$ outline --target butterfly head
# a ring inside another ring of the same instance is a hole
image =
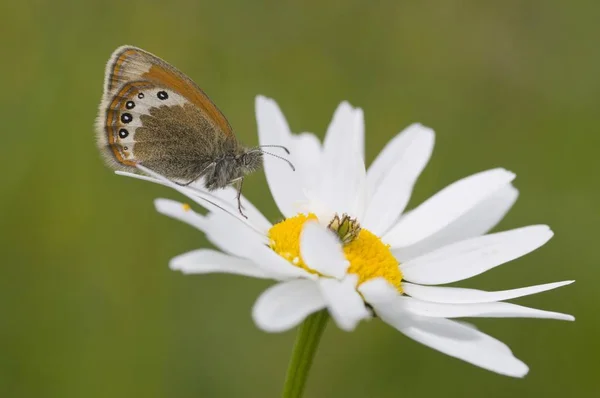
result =
[[[206,187],[210,190],[225,187],[233,182],[237,181],[261,168],[263,164],[263,155],[269,155],[286,162],[294,171],[296,167],[287,159],[269,152],[264,151],[262,148],[267,147],[275,147],[282,148],[285,152],[289,154],[287,148],[276,145],[264,145],[257,147],[248,149],[239,147],[237,153],[228,155],[216,161],[212,170],[211,177],[208,178]]]
[[[236,158],[239,167],[243,174],[242,176],[253,172],[262,167],[263,161],[263,155],[267,155],[281,160],[287,163],[294,172],[295,170],[294,165],[287,159],[283,157],[264,150],[264,148],[276,148],[284,150],[287,155],[290,155],[290,151],[286,147],[279,145],[262,145],[252,148],[243,150]]]
[[[236,161],[239,168],[241,172],[241,174],[246,175],[258,170],[262,167],[263,159],[263,152],[256,150],[246,150],[236,157]]]

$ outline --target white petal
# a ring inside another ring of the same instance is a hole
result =
[[[539,318],[565,320],[573,321],[574,317],[570,315],[554,312],[540,310],[509,303],[501,302],[466,304],[458,304],[436,303],[424,301],[409,297],[396,297],[396,305],[403,310],[417,315],[429,317],[454,318],[467,317],[516,318]]]
[[[352,107],[347,101],[343,101],[339,105],[336,110],[328,127],[324,141],[324,152],[331,153],[337,151],[342,148],[345,148],[351,141],[351,147],[356,149],[359,154],[364,158],[364,117],[362,109]]]
[[[553,233],[547,226],[540,225],[521,228],[474,238],[449,245],[430,253],[401,264],[401,269],[406,280],[412,282],[424,284],[442,284],[456,282],[482,273],[497,266],[520,257],[536,249],[544,244],[552,237]]]
[[[229,187],[209,193],[203,187],[203,180],[201,179],[185,187],[175,185],[178,191],[182,192],[186,196],[190,198],[196,203],[209,210],[216,211],[224,210],[226,212],[232,212],[234,217],[247,224],[260,233],[266,233],[272,225],[257,208],[242,195],[240,199],[244,209],[244,214],[248,217],[245,219],[240,215],[237,209],[237,200],[234,200],[238,193],[233,188]],[[174,183],[163,177],[160,179],[143,175],[119,171],[115,171],[117,175],[125,176],[155,183],[169,187],[173,187]]]
[[[200,215],[184,204],[173,200],[159,198],[154,201],[155,207],[158,212],[162,214],[186,223],[200,230],[205,231],[207,223],[204,216]]]
[[[384,280],[380,278],[362,284],[359,289],[367,302],[373,306],[376,313],[381,319],[412,339],[446,354],[463,360],[486,369],[499,373],[515,377],[522,377],[527,373],[528,369],[526,365],[512,355],[511,350],[503,343],[479,331],[470,325],[464,325],[464,323],[441,318],[431,318],[410,314],[397,305],[397,299],[401,296]]]
[[[198,204],[209,210],[220,212],[227,215],[231,218],[236,220],[250,229],[252,229],[257,235],[263,237],[265,233],[258,228],[248,219],[240,214],[237,208],[224,201],[220,198],[205,191],[195,190],[188,187],[181,186],[148,168],[138,164],[137,168],[155,179],[159,180],[161,184],[170,187],[179,192]],[[117,172],[117,174],[135,176],[130,173]],[[147,178],[142,178],[140,179],[151,180]]]
[[[252,261],[256,262],[258,266],[267,272],[271,272],[280,275],[280,279],[299,278],[304,278],[314,280],[318,279],[318,276],[292,264],[269,248],[263,245],[259,245],[254,252],[254,256],[250,258]]]
[[[319,201],[329,209],[333,209],[340,214],[346,213],[360,219],[364,213],[366,190],[366,175],[361,145],[364,134],[364,124],[362,110],[350,106],[347,102],[343,102],[337,109],[330,125],[325,139],[322,159],[321,182],[318,194]]]
[[[374,306],[378,304],[386,304],[394,301],[397,297],[401,297],[401,294],[388,282],[383,278],[379,277],[367,281],[358,286],[358,290],[365,298],[366,302]]]
[[[438,232],[412,245],[405,247],[401,247],[393,250],[393,254],[399,261],[404,262],[421,255],[451,243],[482,235],[488,232],[499,223],[514,204],[518,196],[518,190],[509,184],[478,204],[473,208]]]
[[[277,279],[285,279],[297,277],[312,278],[316,278],[316,276],[299,267],[293,265],[265,245],[263,241],[255,239],[249,230],[239,227],[231,218],[220,212],[218,213],[211,213],[206,217],[207,223],[207,227],[205,231],[207,238],[214,244],[222,250],[239,257],[247,258],[254,262],[257,266]]]
[[[523,362],[516,358],[505,344],[475,329],[457,322],[442,318],[431,318],[414,315],[399,311],[395,311],[386,306],[374,307],[378,315],[386,322],[407,336],[423,344],[446,354],[463,360],[472,364],[497,373],[514,377],[523,377],[528,373],[528,367]]]
[[[271,278],[272,276],[258,267],[250,260],[232,256],[212,250],[206,249],[200,249],[177,256],[170,261],[170,268],[173,270],[178,270],[186,274],[226,273],[236,274],[258,278]]]
[[[318,189],[321,175],[321,166],[322,150],[320,141],[314,134],[308,133],[303,133],[291,136],[292,146],[290,149],[294,155],[294,160],[297,172],[301,176],[303,190],[314,191]]]
[[[300,251],[305,264],[310,268],[315,270],[323,275],[330,276],[340,279],[343,278],[349,265],[349,263],[344,254],[341,243],[335,234],[327,228],[314,221],[305,222],[301,235],[300,242]]]
[[[407,150],[414,142],[422,140],[424,136],[428,135],[429,131],[434,132],[419,123],[415,123],[408,126],[387,143],[383,149],[368,168],[368,189],[371,194],[376,190],[376,188],[383,180],[390,170],[406,152]]]
[[[242,195],[240,199],[243,209],[243,213],[256,228],[266,235],[272,226],[271,222],[248,200]],[[230,187],[213,191],[212,192],[214,195],[229,203],[233,206],[237,208],[237,189]]]
[[[445,188],[423,203],[405,216],[384,236],[384,240],[394,248],[409,246],[438,232],[465,214],[479,203],[508,184],[514,179],[515,175],[507,170],[498,168],[473,175],[458,181]]]
[[[356,290],[357,279],[356,275],[350,275],[342,281],[328,278],[319,278],[319,286],[330,313],[338,326],[345,331],[352,331],[360,321],[369,317],[370,315],[363,300]]]
[[[362,222],[363,226],[378,235],[384,234],[397,220],[404,210],[411,196],[414,184],[429,160],[433,149],[435,135],[431,129],[418,124],[412,124],[392,140],[375,160],[367,172],[367,182],[369,197],[366,216]]]
[[[435,286],[424,286],[403,282],[402,287],[403,291],[410,296],[423,300],[432,302],[461,304],[482,303],[501,301],[534,294],[558,288],[575,282],[570,280],[515,289],[491,292],[474,289],[449,287]]]
[[[228,253],[238,256],[251,258],[251,253],[257,245],[263,245],[269,240],[264,236],[258,236],[251,230],[238,223],[238,222],[222,212],[208,213],[204,218],[206,224],[201,228],[205,233],[208,240],[220,249]]]
[[[222,213],[210,213],[206,216],[202,216],[186,206],[182,203],[166,199],[156,199],[155,206],[158,212],[187,223],[197,228],[205,233],[210,241],[221,250],[234,255],[243,257],[251,253],[256,245],[267,241],[266,237],[260,238],[252,231],[246,228],[235,220]]]
[[[228,205],[228,209],[235,210],[236,216],[239,215],[237,199],[237,189],[230,186],[209,192],[204,187],[204,179],[202,178],[184,187],[188,195],[194,195],[201,198],[207,194],[219,199],[221,202],[216,203],[224,203]],[[266,235],[272,225],[264,215],[242,194],[239,199],[243,208],[243,212],[248,222],[257,230]],[[145,177],[144,179],[167,186],[164,182],[150,177]],[[216,208],[203,206],[209,210],[218,211]]]
[[[305,191],[306,198],[306,202],[300,204],[299,209],[300,209],[299,213],[309,214],[310,213],[314,214],[322,225],[327,225],[333,218],[337,213],[334,209],[330,208],[321,198],[319,189],[311,191],[309,190]],[[322,179],[315,180],[320,183]]]
[[[314,279],[316,275],[311,274],[302,269],[291,264],[265,245],[267,238],[259,235],[223,212],[209,213],[206,217],[184,208],[183,204],[165,199],[160,199],[155,202],[159,212],[181,220],[190,224],[203,231],[210,242],[223,251],[232,255],[249,259],[259,267],[269,277],[280,280],[298,277]]]
[[[277,205],[284,216],[289,217],[297,214],[297,204],[305,201],[302,190],[300,173],[295,172],[281,160],[269,155],[264,156],[264,165],[265,173],[270,190]],[[283,145],[289,149],[292,145],[291,132],[286,120],[283,114],[274,100],[261,96],[256,96],[256,115],[258,127],[259,139],[261,145]],[[294,164],[299,164],[296,161],[296,154],[292,153],[288,159]]]
[[[325,308],[326,304],[317,286],[313,281],[305,280],[295,280],[281,283],[280,283],[268,289],[257,299],[252,312],[253,318],[258,327],[268,332],[279,332],[287,330],[297,325],[301,322],[309,315],[321,309]]]

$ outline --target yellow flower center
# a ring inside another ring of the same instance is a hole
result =
[[[402,276],[398,262],[392,254],[389,245],[384,244],[381,239],[366,229],[359,229],[358,235],[343,245],[343,249],[346,259],[351,263],[347,271],[358,276],[360,284],[374,278],[383,277],[400,291]],[[300,253],[300,237],[304,224],[310,220],[318,220],[314,214],[305,215],[300,214],[274,225],[269,231],[270,248],[293,264],[315,274],[319,273],[305,264]]]

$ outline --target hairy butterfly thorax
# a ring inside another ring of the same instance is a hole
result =
[[[283,159],[293,168],[288,160],[264,151],[259,147],[246,149],[238,142],[229,123],[223,114],[201,89],[187,76],[163,60],[141,49],[129,46],[122,46],[113,53],[106,67],[103,95],[96,124],[96,129],[98,145],[108,165],[117,170],[137,171],[137,165],[142,165],[182,185],[187,185],[203,177],[206,190],[220,189],[238,182],[238,207],[241,213],[240,195],[244,176],[261,168],[263,153]],[[285,150],[289,154],[286,148],[274,145]]]

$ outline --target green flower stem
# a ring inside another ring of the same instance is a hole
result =
[[[322,310],[307,317],[300,327],[297,336],[288,368],[282,398],[299,398],[302,396],[307,378],[321,337],[328,321],[329,315],[327,310]]]

